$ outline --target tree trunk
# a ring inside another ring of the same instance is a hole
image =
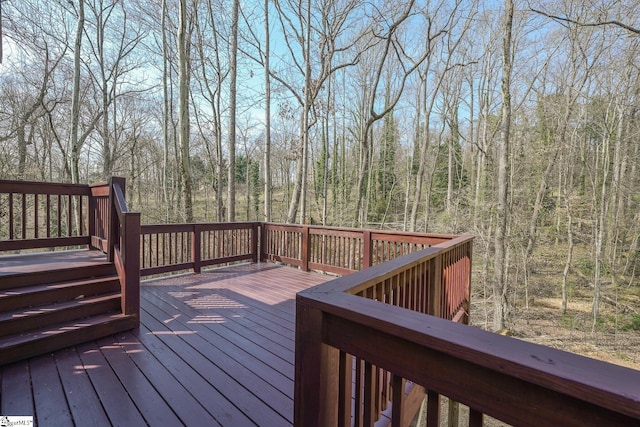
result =
[[[80,183],[79,171],[80,145],[78,136],[79,126],[79,114],[80,108],[79,104],[80,86],[81,58],[82,36],[83,38],[85,16],[84,11],[84,0],[78,0],[78,15],[76,31],[76,37],[74,45],[74,71],[72,95],[71,114],[70,144],[71,148],[71,177],[73,183]]]
[[[163,98],[163,146],[163,173],[162,178],[163,200],[165,208],[165,222],[170,222],[172,214],[169,192],[169,181],[170,177],[169,166],[169,124],[172,120],[170,113],[170,108],[169,85],[170,81],[169,70],[168,46],[166,30],[166,17],[167,9],[166,0],[162,1],[161,21],[163,60],[163,74],[162,78]]]
[[[230,73],[229,112],[228,147],[229,152],[228,187],[228,199],[227,222],[235,222],[235,217],[236,185],[235,181],[236,133],[236,117],[237,85],[237,61],[238,39],[238,28],[239,0],[234,0],[232,8],[232,16],[230,64]]]
[[[187,33],[187,17],[186,4],[187,0],[180,0],[180,14],[178,36],[179,78],[179,127],[182,181],[184,198],[184,210],[186,222],[193,222],[192,181],[190,163],[190,134],[189,101],[189,81],[190,81],[188,60],[190,45]]]
[[[508,202],[510,129],[511,123],[511,95],[510,91],[512,66],[511,60],[513,19],[514,7],[512,0],[506,0],[505,5],[503,50],[502,55],[503,63],[501,92],[502,98],[501,139],[499,148],[498,171],[497,218],[495,238],[494,277],[493,294],[494,306],[493,330],[503,330],[508,323],[508,308],[506,275],[506,235],[508,219],[510,212]]]
[[[265,33],[264,66],[265,90],[265,119],[264,164],[264,221],[268,222],[271,221],[271,188],[272,184],[271,179],[271,94],[270,69],[270,43],[269,20],[269,0],[264,0],[264,10],[265,16],[264,29]]]

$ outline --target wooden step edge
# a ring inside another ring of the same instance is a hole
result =
[[[124,331],[134,329],[139,325],[137,316],[113,313],[95,316],[79,321],[64,323],[33,331],[27,334],[16,335],[0,338],[0,366],[17,361],[44,354],[86,342],[109,336]]]
[[[101,278],[47,285],[39,285],[30,287],[4,290],[0,291],[0,310],[4,312],[18,310],[22,308],[36,307],[55,303],[68,301],[81,298],[119,291],[120,285],[117,277],[110,277]]]
[[[59,283],[95,277],[108,276],[116,274],[115,265],[106,261],[103,263],[85,266],[79,266],[45,271],[27,272],[3,274],[0,275],[0,290],[46,284],[49,283]]]
[[[111,293],[69,301],[34,307],[26,308],[0,313],[0,337],[7,336],[39,328],[43,325],[50,325],[85,318],[103,313],[114,312],[120,308],[121,298],[121,292],[111,292]]]

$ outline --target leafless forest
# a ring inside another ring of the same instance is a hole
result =
[[[639,237],[640,233],[640,3],[636,0],[468,0],[369,0],[0,0],[2,27],[2,62],[0,66],[0,178],[64,182],[99,182],[113,175],[127,177],[129,201],[146,223],[261,220],[475,234],[474,300],[479,304],[474,320],[490,329],[510,329],[515,315],[542,298],[556,297],[561,320],[575,298],[589,303],[588,328],[640,329]]]

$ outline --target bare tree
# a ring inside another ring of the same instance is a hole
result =
[[[178,46],[179,68],[179,130],[181,161],[182,184],[184,193],[185,221],[192,222],[193,218],[192,183],[190,160],[190,129],[189,106],[190,80],[190,31],[188,27],[187,4],[187,0],[180,0],[179,7]]]
[[[271,90],[270,67],[270,38],[269,15],[269,0],[264,0],[264,50],[263,54],[265,89],[265,99],[264,150],[264,220],[268,222],[271,221],[271,189],[272,185],[271,172]]]
[[[227,220],[231,222],[235,221],[236,185],[235,181],[236,151],[236,130],[237,96],[237,85],[238,63],[237,59],[238,43],[239,0],[233,0],[232,11],[231,34],[230,57],[230,78],[229,101],[229,117],[228,140],[229,159],[228,172],[228,199]]]
[[[512,41],[514,6],[513,0],[506,0],[505,5],[503,29],[502,72],[502,104],[501,133],[498,162],[497,220],[495,237],[494,282],[493,288],[494,300],[493,330],[503,330],[508,323],[508,312],[506,270],[506,235],[508,218],[510,214],[510,208],[508,202],[509,170],[511,115],[511,83],[512,61]]]
[[[82,36],[83,38],[85,16],[84,9],[84,0],[78,0],[76,36],[74,46],[74,71],[72,95],[71,114],[71,128],[70,135],[71,157],[71,163],[72,183],[80,183],[79,168],[79,163],[81,144],[81,140],[78,135],[80,107],[80,88]]]

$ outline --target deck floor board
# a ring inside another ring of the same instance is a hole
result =
[[[190,274],[143,281],[141,288],[141,326],[138,330],[122,333],[36,358],[0,367],[0,415],[34,415],[38,425],[56,426],[87,425],[163,425],[280,426],[291,425],[293,416],[293,378],[295,311],[295,294],[299,291],[331,279],[331,276],[309,273],[269,263],[245,264]]]
[[[31,383],[33,391],[35,411],[38,415],[38,425],[53,425],[57,423],[61,425],[68,425],[72,423],[72,420],[64,390],[57,369],[51,369],[51,365],[55,366],[55,361],[52,355],[44,355],[31,359],[30,364]]]
[[[55,356],[57,366],[61,381],[73,419],[78,420],[86,419],[93,420],[96,425],[108,425],[109,419],[98,397],[86,371],[83,367],[82,362],[75,348],[70,348],[65,350],[57,352]]]

